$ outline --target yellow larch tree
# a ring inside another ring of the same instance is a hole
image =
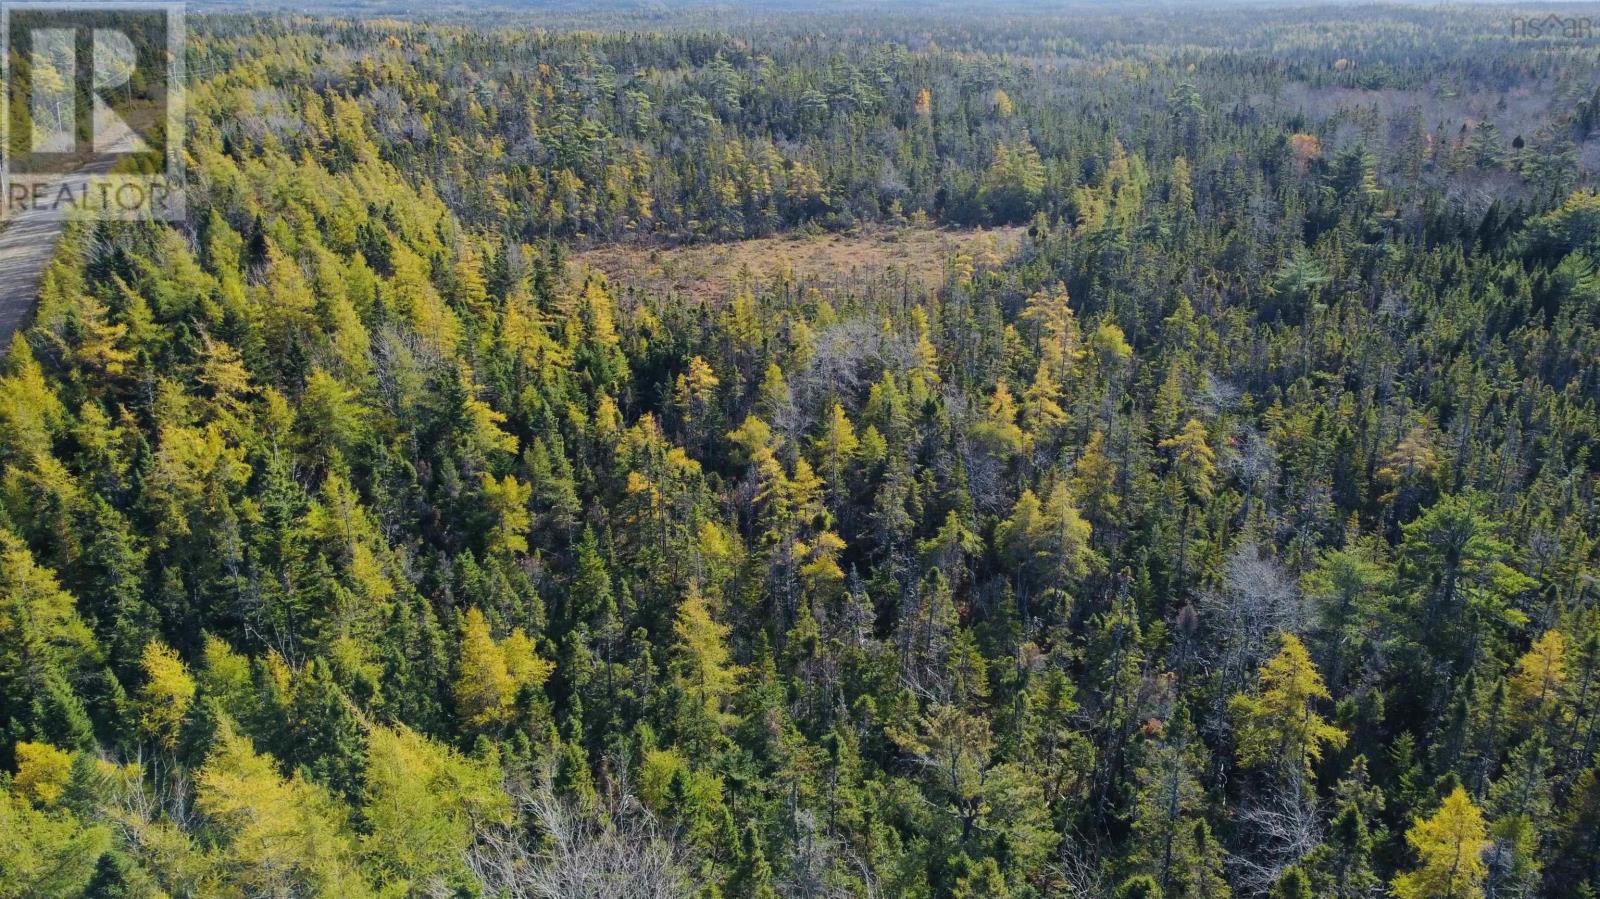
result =
[[[1431,817],[1416,819],[1405,838],[1419,857],[1418,867],[1397,876],[1392,883],[1392,891],[1397,899],[1483,899],[1487,867],[1482,854],[1491,845],[1482,812],[1475,806],[1463,787],[1458,785]]]
[[[1242,766],[1253,767],[1271,763],[1281,765],[1286,772],[1302,772],[1309,777],[1312,766],[1320,759],[1325,748],[1343,746],[1347,737],[1345,732],[1322,717],[1315,709],[1315,703],[1331,698],[1329,692],[1302,642],[1294,634],[1282,635],[1282,649],[1261,667],[1259,684],[1255,692],[1236,694],[1229,703],[1237,727],[1237,755]]]
[[[148,734],[162,746],[169,750],[176,746],[180,727],[196,693],[196,683],[175,651],[156,640],[151,640],[145,647],[141,662],[146,681],[139,695],[140,720]]]

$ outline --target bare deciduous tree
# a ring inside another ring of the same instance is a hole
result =
[[[483,833],[468,855],[468,864],[486,894],[526,899],[677,899],[691,895],[680,850],[658,827],[652,815],[621,787],[602,809],[590,813],[556,797],[548,774],[534,790],[514,790],[526,827],[499,828]]]
[[[1246,895],[1265,894],[1288,867],[1295,864],[1322,843],[1323,833],[1315,796],[1307,790],[1304,781],[1298,778],[1288,778],[1276,789],[1264,790],[1238,813],[1238,828],[1241,839],[1249,842],[1252,851],[1233,853],[1228,859],[1236,881]]]
[[[1245,542],[1232,552],[1226,561],[1222,583],[1202,596],[1199,605],[1200,618],[1210,635],[1208,661],[1219,678],[1218,713],[1232,695],[1243,688],[1249,675],[1274,651],[1274,638],[1280,633],[1301,633],[1305,623],[1304,601],[1298,587],[1277,560],[1266,554],[1254,542]]]
[[[1106,881],[1104,870],[1092,847],[1076,832],[1070,831],[1063,836],[1054,873],[1059,880],[1064,895],[1073,899],[1089,899],[1110,894],[1110,886]]]

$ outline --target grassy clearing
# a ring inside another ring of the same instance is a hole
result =
[[[724,296],[746,279],[765,280],[787,267],[800,282],[826,291],[875,276],[905,274],[922,286],[931,286],[942,278],[945,261],[954,253],[1009,255],[1019,245],[1024,229],[1019,227],[961,230],[908,226],[866,229],[852,234],[792,235],[727,243],[664,248],[603,247],[574,254],[573,263],[601,271],[614,283],[650,290],[708,296]]]

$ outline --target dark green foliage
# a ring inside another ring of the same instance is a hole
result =
[[[1600,529],[1600,229],[1597,60],[1580,42],[1508,39],[1500,11],[1249,9],[1073,12],[1071,27],[1032,11],[841,11],[723,22],[702,11],[546,13],[458,24],[226,15],[193,17],[189,222],[73,225],[0,377],[0,895],[590,895],[585,875],[708,896],[1122,897],[1152,899],[1586,896],[1600,887],[1600,623],[1595,588]],[[772,254],[827,260],[699,280],[674,245],[781,235]],[[926,241],[934,225],[950,249],[913,272],[856,266],[852,239]]]

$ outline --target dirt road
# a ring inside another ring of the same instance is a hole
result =
[[[0,356],[9,351],[12,335],[26,324],[33,310],[42,276],[53,255],[66,223],[45,211],[31,209],[0,221]],[[93,160],[71,175],[64,176],[59,184],[79,192],[90,178],[110,171],[116,160],[112,155]],[[106,149],[110,152],[123,151],[133,135],[125,129]]]

